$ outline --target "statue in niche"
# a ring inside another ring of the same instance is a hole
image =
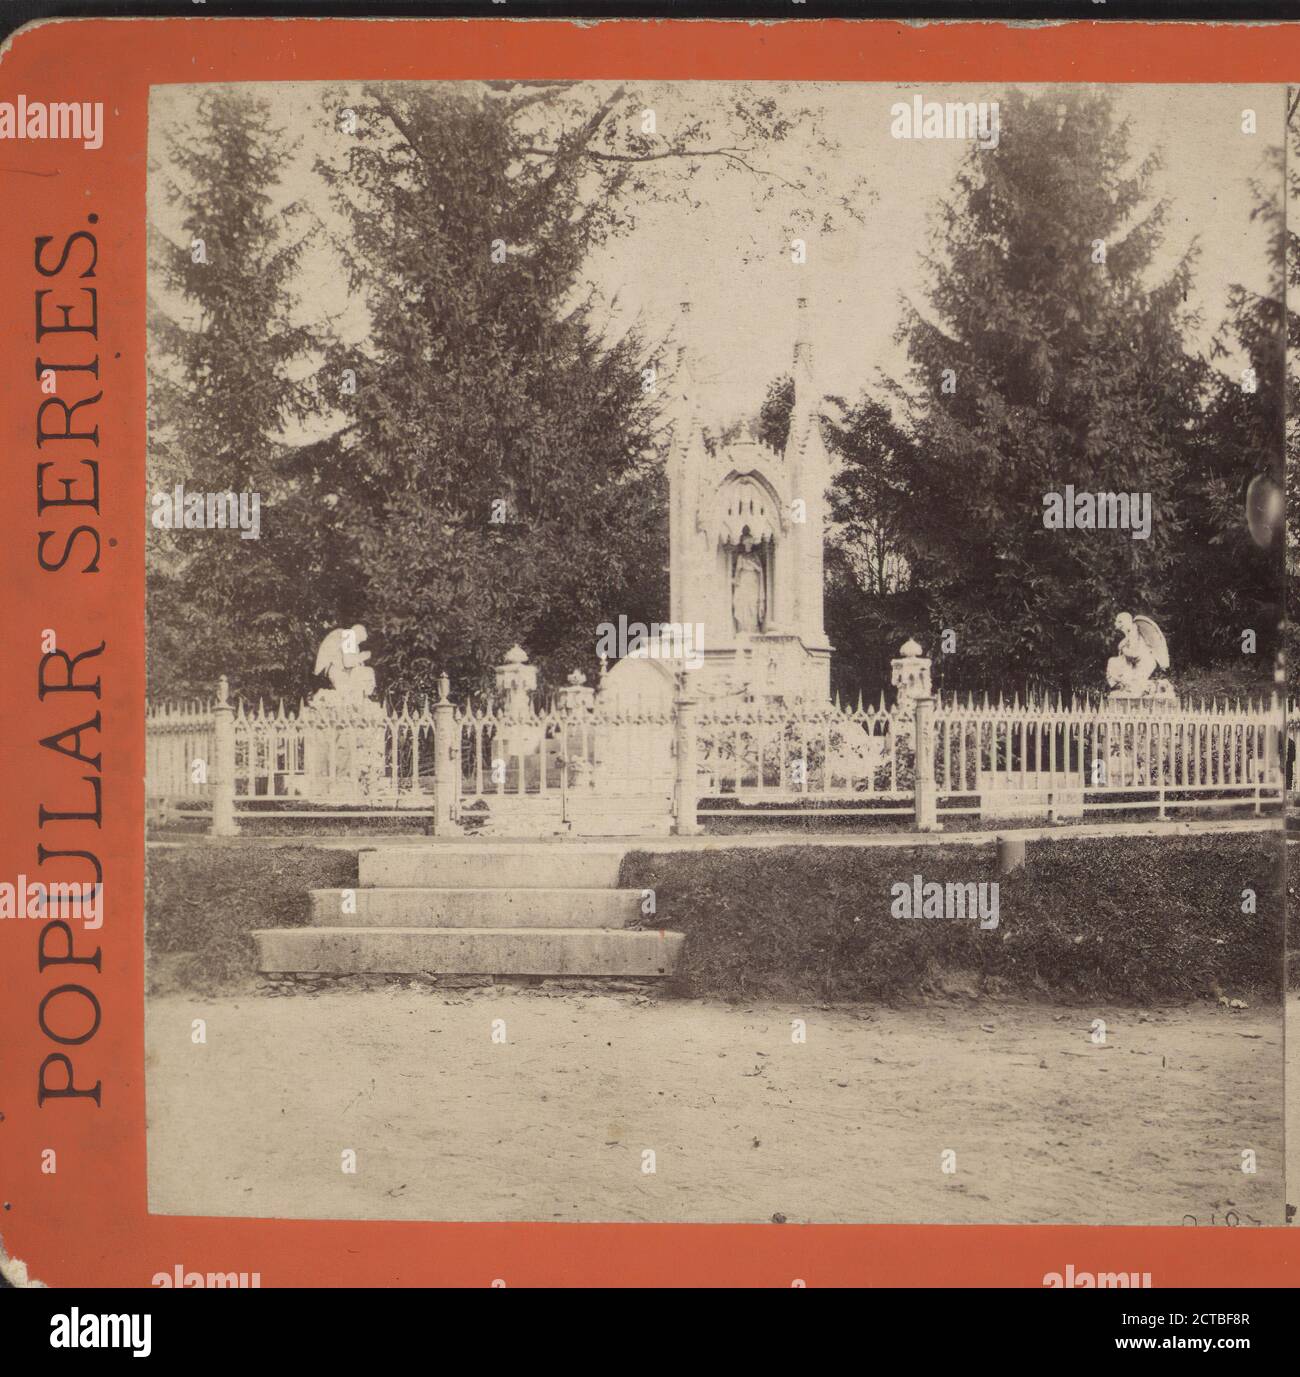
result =
[[[731,583],[732,611],[735,628],[738,633],[752,633],[762,631],[766,621],[766,575],[762,555],[755,547],[755,543],[747,528],[742,534],[741,548],[734,557]]]

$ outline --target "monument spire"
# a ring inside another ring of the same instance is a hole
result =
[[[690,300],[683,300],[680,304],[680,312],[681,318],[678,324],[678,343],[675,372],[681,383],[691,382],[693,359],[687,336],[691,306]]]
[[[688,299],[680,303],[681,317],[676,325],[677,349],[671,382],[676,399],[673,409],[673,441],[667,464],[669,483],[669,529],[670,618],[680,622],[687,581],[686,565],[688,535],[692,514],[698,502],[698,474],[693,467],[693,448],[697,442],[697,405],[693,373],[693,362],[688,335],[691,304]]]
[[[793,357],[793,372],[795,380],[797,397],[803,383],[810,383],[812,376],[812,346],[809,339],[807,301],[807,297],[799,296],[796,303],[795,338]]]

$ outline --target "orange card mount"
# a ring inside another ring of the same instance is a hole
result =
[[[1285,1229],[1021,1225],[579,1222],[575,1219],[428,1222],[412,1219],[278,1217],[151,1211],[146,1128],[164,1114],[196,1115],[171,1124],[171,1132],[204,1134],[201,1087],[188,1101],[146,1102],[145,565],[153,497],[146,471],[150,94],[209,84],[490,81],[865,83],[1121,83],[1277,86],[1300,73],[1300,33],[1293,27],[1067,23],[1039,28],[996,24],[318,20],[77,20],[35,24],[13,35],[0,58],[0,310],[4,321],[0,426],[6,539],[0,541],[4,674],[0,678],[0,873],[20,908],[33,882],[76,882],[100,908],[95,917],[0,920],[0,1150],[5,1185],[0,1230],[11,1265],[52,1286],[178,1286],[219,1273],[262,1286],[1079,1286],[1096,1273],[1150,1274],[1153,1286],[1294,1285],[1297,1246]],[[200,997],[173,1036],[186,1042],[206,1009]],[[594,1128],[597,1154],[611,1126]]]

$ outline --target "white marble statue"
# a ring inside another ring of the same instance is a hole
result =
[[[332,630],[320,644],[313,673],[328,677],[329,687],[316,691],[303,714],[305,761],[304,796],[321,803],[359,804],[381,793],[386,786],[385,706],[374,699],[376,676],[369,664],[370,652],[360,649],[368,636],[363,625]]]
[[[761,555],[756,552],[753,539],[746,530],[742,540],[742,548],[735,556],[732,575],[732,606],[735,629],[742,634],[763,631],[766,620],[766,601],[765,572]]]
[[[321,643],[315,662],[314,675],[327,675],[330,687],[317,695],[317,700],[327,695],[330,700],[343,704],[362,703],[372,698],[376,688],[375,672],[368,664],[372,653],[360,649],[368,637],[365,626],[357,625],[350,628],[332,630]]]
[[[1115,629],[1122,635],[1116,653],[1107,662],[1107,684],[1113,696],[1125,698],[1173,697],[1173,688],[1167,679],[1157,681],[1154,677],[1158,670],[1168,670],[1170,661],[1167,643],[1157,624],[1149,618],[1124,612],[1116,616]]]

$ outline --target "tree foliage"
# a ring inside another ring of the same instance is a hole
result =
[[[313,345],[312,331],[293,319],[292,285],[305,240],[302,208],[278,194],[289,143],[263,101],[239,87],[218,87],[202,93],[194,123],[173,135],[167,171],[154,167],[177,223],[170,233],[151,225],[150,250],[157,292],[150,300],[149,453],[147,468],[150,493],[171,493],[181,483],[187,493],[256,492],[260,501],[261,539],[245,541],[233,530],[148,528],[148,683],[152,694],[208,694],[221,674],[231,672],[262,692],[285,691],[303,654],[304,631],[317,612],[316,590],[332,576],[328,547],[316,547],[296,501],[291,449],[283,439],[285,427],[309,414],[313,398],[294,373]]]
[[[506,81],[455,85],[374,85],[313,97],[331,125],[345,103],[356,124],[316,166],[342,226],[333,250],[368,324],[357,343],[343,341],[294,297],[311,213],[284,190],[292,144],[258,96],[234,87],[204,92],[191,125],[171,129],[163,177],[169,222],[151,233],[150,489],[259,492],[262,539],[246,542],[230,531],[149,534],[150,692],[206,692],[223,672],[250,696],[309,693],[314,646],[330,627],[366,623],[385,692],[426,693],[445,670],[461,690],[488,687],[492,665],[518,640],[555,686],[573,669],[592,670],[599,623],[661,619],[666,610],[665,411],[641,372],[664,348],[637,329],[612,336],[586,275],[593,251],[654,200],[695,208],[718,176],[752,189],[755,253],[789,234],[863,220],[862,178],[833,179],[834,150],[815,109],[768,87],[737,87],[722,101],[667,86]],[[827,561],[827,617],[840,687],[883,685],[899,641],[914,632],[936,653],[943,629],[956,632],[956,657],[936,656],[936,679],[952,685],[1046,682],[1095,687],[1120,609],[1151,614],[1169,633],[1176,669],[1239,658],[1241,630],[1257,631],[1257,665],[1268,665],[1278,621],[1282,542],[1262,551],[1247,536],[1242,503],[1251,477],[1277,467],[1285,390],[1283,289],[1233,288],[1211,360],[1194,354],[1188,299],[1196,253],[1173,258],[1164,241],[1167,208],[1154,194],[1157,154],[1134,158],[1129,128],[1102,89],[1007,94],[996,148],[972,148],[938,213],[925,299],[903,304],[908,378],[822,403],[822,431],[834,465]],[[1045,529],[1043,496],[1075,491],[1151,494],[1152,534]],[[1259,182],[1253,204],[1294,287],[1300,286],[1296,239],[1269,181]],[[788,437],[793,382],[772,381],[751,430],[779,451]],[[1288,475],[1300,468],[1295,428],[1287,433]]]
[[[1262,292],[1235,283],[1228,291],[1228,314],[1214,340],[1213,352],[1224,366],[1208,370],[1206,393],[1179,498],[1183,521],[1180,551],[1167,604],[1171,614],[1168,628],[1185,662],[1197,665],[1232,663],[1254,669],[1257,682],[1265,686],[1272,675],[1284,608],[1283,596],[1285,531],[1279,528],[1267,546],[1257,543],[1246,522],[1247,491],[1255,478],[1281,492],[1286,378],[1284,279],[1287,236],[1281,148],[1273,152],[1274,177],[1253,180],[1250,219],[1264,222],[1268,231],[1270,278]],[[1246,633],[1254,633],[1255,650],[1242,655],[1250,640]]]
[[[550,161],[521,159],[520,133],[501,104],[473,90],[407,87],[372,90],[344,170],[323,169],[346,212],[351,232],[344,248],[350,284],[368,300],[371,328],[362,346],[331,350],[325,375],[355,378],[355,390],[335,395],[346,425],[311,456],[310,483],[345,518],[352,559],[364,576],[366,624],[376,631],[389,689],[427,692],[439,671],[476,688],[513,642],[524,644],[555,680],[574,668],[592,669],[598,624],[621,613],[636,618],[660,600],[666,527],[655,436],[658,415],[640,380],[647,347],[634,332],[607,343],[593,325],[588,302],[575,294],[597,214],[582,197],[580,165],[566,143]]]
[[[202,471],[216,487],[256,485],[263,490],[263,540],[238,542],[224,532],[158,543],[150,592],[157,690],[202,691],[230,668],[244,693],[307,693],[313,646],[331,626],[366,623],[384,691],[427,692],[443,670],[463,689],[483,686],[512,641],[524,642],[553,685],[574,668],[593,669],[598,624],[611,619],[653,620],[667,611],[663,420],[641,374],[661,344],[633,331],[608,339],[583,275],[591,249],[633,224],[635,206],[654,199],[690,204],[705,174],[743,179],[774,235],[837,214],[860,217],[857,182],[830,192],[817,157],[791,174],[768,171],[762,157],[804,128],[812,149],[829,147],[814,113],[767,87],[736,87],[726,102],[697,101],[664,85],[618,86],[537,80],[453,85],[374,85],[325,93],[318,114],[333,124],[344,105],[354,120],[343,161],[323,156],[317,166],[347,227],[334,243],[351,291],[364,302],[369,326],[359,344],[342,343],[322,321],[309,331],[288,327],[297,207],[273,203],[287,145],[256,99],[234,93],[206,99],[192,132],[176,133],[170,152],[182,242],[154,241],[170,301],[156,312],[154,486]],[[217,251],[206,266],[186,261],[191,231]],[[317,369],[311,387],[293,381],[305,351]]]
[[[999,146],[972,150],[941,213],[926,310],[909,304],[902,328],[912,367],[907,411],[911,442],[900,458],[907,493],[907,544],[913,579],[925,592],[931,631],[954,629],[963,663],[991,683],[1038,672],[1068,684],[1084,664],[1103,662],[1114,616],[1125,607],[1164,617],[1185,524],[1178,493],[1192,444],[1205,365],[1185,349],[1191,256],[1160,264],[1165,205],[1151,197],[1156,155],[1131,163],[1128,125],[1116,119],[1108,93],[1090,89],[1035,96],[1013,91],[1004,102]],[[1082,491],[1151,493],[1154,520],[1150,540],[1134,540],[1128,532],[1045,530],[1043,494]]]

